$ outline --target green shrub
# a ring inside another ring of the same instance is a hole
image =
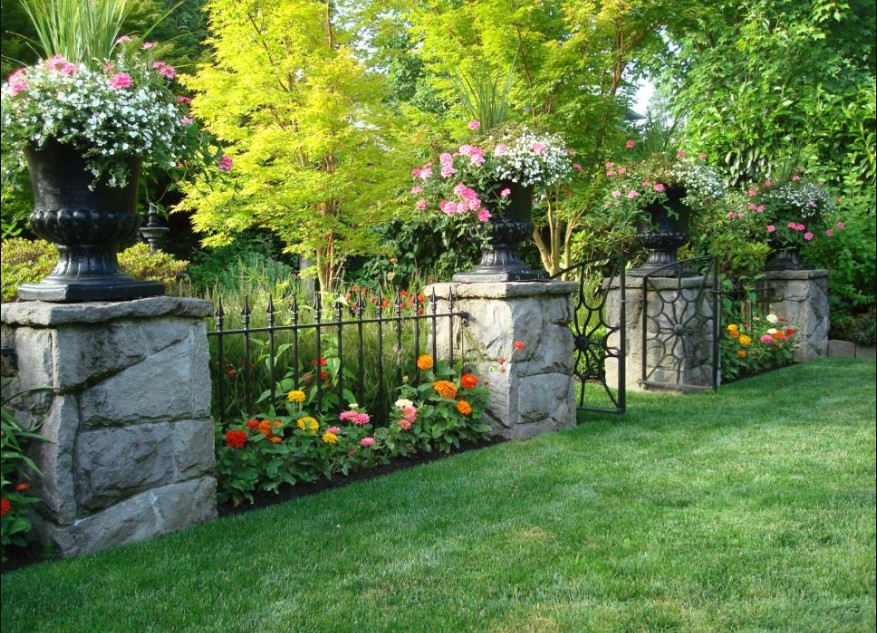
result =
[[[29,240],[21,238],[12,238],[3,241],[2,254],[0,254],[0,269],[2,269],[2,301],[10,301],[16,299],[18,286],[25,283],[36,283],[51,273],[57,260],[57,251],[50,242],[43,240]],[[151,253],[147,244],[139,243],[119,253],[118,257],[121,269],[136,279],[162,282],[170,291],[174,286],[179,275],[187,269],[188,262],[177,260],[163,252]]]
[[[0,527],[0,555],[4,558],[8,546],[26,546],[32,523],[27,516],[27,509],[40,501],[39,497],[29,494],[31,473],[41,474],[33,462],[26,454],[28,443],[34,440],[45,440],[42,436],[24,429],[8,408],[9,401],[16,396],[8,397],[4,396],[2,402],[2,422],[0,428],[0,449],[2,456],[0,463]]]

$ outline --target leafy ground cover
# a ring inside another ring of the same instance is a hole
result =
[[[594,417],[576,429],[520,443],[505,443],[223,520],[150,542],[73,560],[48,562],[2,576],[2,631],[400,631],[411,632],[700,631],[874,631],[875,619],[875,364],[857,360],[829,359],[795,366],[737,382],[714,393],[683,397],[660,394],[631,394],[629,412],[619,424],[613,416]]]

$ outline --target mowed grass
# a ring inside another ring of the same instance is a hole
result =
[[[865,361],[826,359],[767,374],[700,395],[631,394],[628,413],[619,424],[613,416],[594,416],[576,429],[517,443],[507,443],[191,529],[146,543],[72,560],[46,563],[2,576],[2,631],[17,631],[466,632],[743,631],[834,632],[875,630],[875,364]]]

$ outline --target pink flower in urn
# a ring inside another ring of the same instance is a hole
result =
[[[664,192],[665,190],[665,185],[661,183],[658,183],[653,186],[654,191],[659,192]]]
[[[486,209],[481,209],[478,213],[478,220],[483,223],[488,221],[492,216],[490,212]]]
[[[771,224],[770,224],[766,226],[768,234],[769,233],[772,233],[776,231],[776,229],[775,225]]]
[[[634,147],[635,145],[635,141],[633,140],[627,140],[625,146],[628,149],[630,149]]]
[[[151,42],[144,42],[142,45],[142,49],[147,50],[153,48],[157,44],[154,42],[149,41]]]
[[[708,157],[706,153],[699,153],[698,155],[698,159],[703,161],[707,159],[707,157]]]
[[[28,85],[25,80],[26,68],[21,68],[10,74],[8,81],[10,88],[15,95],[28,89]]]
[[[814,237],[813,233],[808,231],[809,232],[805,232],[803,236],[806,241],[811,241]]]
[[[499,156],[503,156],[507,154],[508,153],[508,149],[506,145],[504,144],[499,144],[495,147],[494,151],[494,155]]]
[[[834,236],[834,232],[832,229],[828,229],[827,231],[826,229],[826,235],[830,238]]]
[[[840,230],[842,230],[846,227],[845,226],[844,222],[840,221],[839,220],[836,224],[836,228]]]
[[[572,166],[573,169],[577,170],[581,170],[582,168],[582,166],[578,163],[573,163]]]
[[[634,190],[630,190],[627,195],[628,199],[634,199],[640,195],[638,191]]]
[[[439,159],[440,164],[444,165],[453,164],[453,155],[447,152],[445,152],[440,154]]]
[[[427,209],[428,205],[427,201],[423,198],[421,198],[416,201],[415,205],[415,209],[420,210],[418,211],[423,211]]]
[[[440,173],[441,177],[445,179],[449,178],[455,174],[456,174],[456,171],[451,164],[442,164],[440,169]]]
[[[430,163],[421,169],[420,174],[420,179],[427,180],[431,178],[433,174]]]
[[[467,127],[471,130],[476,130],[480,129],[481,126],[479,121],[475,120],[472,120],[468,122]]]
[[[767,179],[766,179],[763,184],[764,184],[764,187],[771,187],[773,184],[771,180]]]
[[[746,192],[748,193],[749,197],[754,197],[757,195],[757,191],[754,189],[750,189]]]
[[[128,73],[120,72],[110,77],[110,87],[114,90],[121,90],[133,86],[133,81]]]
[[[622,194],[621,193],[620,191],[616,190],[615,190],[610,194],[615,198],[620,198]]]
[[[797,174],[794,174],[791,179],[793,182],[797,182],[801,180],[801,176]]]
[[[419,185],[414,185],[416,186],[413,186],[410,192],[412,195],[416,195],[422,192],[423,191],[423,187]]]
[[[545,144],[538,142],[534,142],[531,146],[532,151],[537,154],[543,154],[547,151],[547,147]]]
[[[685,151],[680,149],[680,150],[677,151],[677,157],[681,159],[686,157],[686,153]]]
[[[422,170],[419,168],[413,168],[411,172],[412,177],[417,178],[421,177]]]
[[[504,188],[500,193],[501,198],[505,198],[509,197],[511,193],[511,189],[509,188]]]
[[[184,96],[178,96],[177,98],[177,102],[186,105],[191,105],[192,101],[191,98]]]
[[[131,40],[131,37],[128,35],[123,35],[118,37],[115,41],[116,44],[121,44],[127,42]]]

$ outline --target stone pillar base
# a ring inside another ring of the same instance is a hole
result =
[[[472,352],[466,359],[490,389],[490,401],[486,415],[492,427],[492,435],[509,439],[526,439],[542,433],[570,428],[576,424],[575,387],[573,376],[573,336],[569,326],[573,317],[572,295],[578,286],[571,282],[446,283],[436,284],[426,289],[427,295],[434,291],[438,297],[447,297],[452,290],[456,298],[454,309],[468,314],[468,327],[455,330],[456,335],[466,337],[465,347]],[[446,319],[438,322],[437,345],[440,356],[447,353],[449,344]],[[438,313],[448,310],[447,300],[439,300]],[[523,349],[515,350],[514,341],[522,341]]]
[[[764,274],[764,283],[767,289],[768,311],[786,319],[797,328],[799,345],[796,350],[796,361],[803,362],[828,355],[828,335],[830,323],[828,296],[828,285],[829,271],[825,269],[815,270],[769,271]]]
[[[43,474],[34,478],[34,492],[42,498],[34,517],[34,532],[44,544],[54,546],[62,557],[74,556],[145,539],[215,518],[214,433],[210,410],[209,356],[204,318],[212,312],[210,302],[169,296],[128,301],[63,304],[31,302],[2,305],[3,347],[14,347],[18,374],[9,389],[30,391],[15,412],[21,422],[49,439],[31,445],[31,456]]]

